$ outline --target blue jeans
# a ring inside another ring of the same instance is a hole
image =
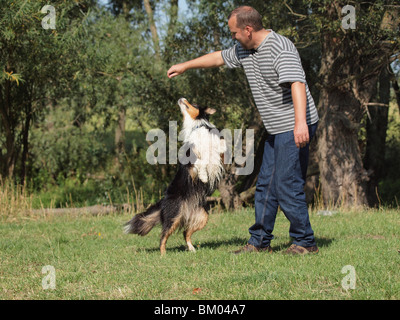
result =
[[[254,246],[263,248],[269,246],[270,242],[273,238],[272,232],[274,227],[277,211],[279,206],[289,221],[290,223],[289,235],[293,238],[293,243],[305,247],[316,245],[313,231],[309,219],[308,209],[305,196],[304,188],[309,157],[309,144],[302,148],[297,148],[294,139],[293,131],[283,133],[274,135],[270,135],[265,143],[263,158],[256,186],[255,201],[255,224],[249,228],[251,237],[248,242]],[[318,123],[309,126],[310,142],[314,135],[318,125]]]

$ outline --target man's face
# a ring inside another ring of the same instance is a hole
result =
[[[250,27],[246,27],[243,29],[238,28],[237,25],[237,21],[236,16],[234,16],[229,19],[228,24],[232,37],[232,39],[236,40],[241,44],[243,48],[248,50],[252,49],[251,36],[251,31],[252,31]]]

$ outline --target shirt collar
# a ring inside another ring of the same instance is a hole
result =
[[[259,51],[267,41],[274,32],[272,29],[268,29],[266,30],[270,32],[267,35],[261,43],[256,49],[254,49],[255,52]]]

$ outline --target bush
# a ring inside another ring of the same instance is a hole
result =
[[[86,178],[87,173],[92,173],[100,167],[104,162],[109,152],[102,142],[103,139],[96,132],[88,130],[85,126],[79,127],[73,124],[72,113],[67,111],[63,108],[57,108],[50,111],[44,123],[32,130],[31,139],[31,154],[33,155],[30,162],[31,168],[31,179],[34,190],[40,190],[47,186],[62,185],[64,180],[70,177],[74,177],[82,183]]]

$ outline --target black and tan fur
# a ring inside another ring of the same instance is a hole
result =
[[[163,198],[158,202],[148,208],[145,212],[135,215],[130,221],[126,223],[125,232],[146,236],[154,226],[160,223],[162,227],[160,246],[160,251],[163,256],[166,252],[166,243],[170,235],[177,229],[182,229],[187,246],[190,251],[195,251],[191,241],[191,237],[193,233],[201,229],[206,225],[208,218],[208,213],[206,209],[206,197],[213,193],[221,177],[223,170],[221,155],[226,149],[224,140],[220,140],[211,130],[216,128],[208,122],[208,115],[214,113],[214,109],[195,106],[190,104],[186,99],[182,98],[178,102],[184,118],[183,129],[184,137],[184,144],[188,144],[188,153],[191,149],[198,159],[187,164],[179,164],[178,171],[173,180],[168,187]],[[207,164],[205,170],[207,177],[200,179],[199,174],[199,167],[197,162],[203,155],[199,153],[199,149],[219,156],[219,163]],[[204,148],[199,145],[205,143],[207,139],[213,139],[219,143],[214,143],[213,148]]]

